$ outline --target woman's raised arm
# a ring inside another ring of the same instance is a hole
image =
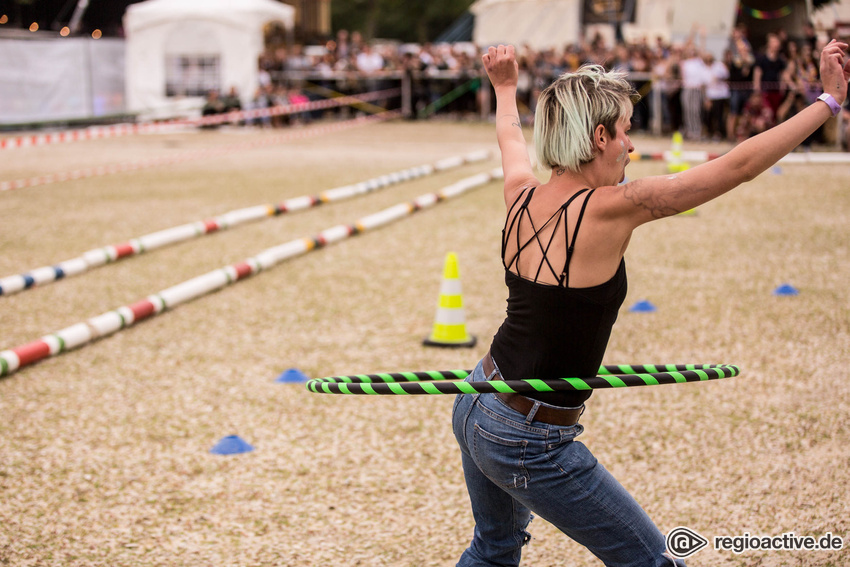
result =
[[[630,218],[634,226],[691,209],[708,201],[759,175],[796,147],[833,115],[833,109],[827,102],[817,101],[788,120],[769,130],[743,142],[721,157],[678,174],[640,179],[621,186],[609,193],[608,209],[613,214]],[[820,68],[824,91],[840,106],[845,101],[850,75],[850,60],[845,61],[848,44],[833,40],[822,50]]]
[[[513,46],[500,45],[496,47],[489,47],[488,52],[481,57],[496,96],[496,126],[497,138],[501,152],[506,202],[513,202],[515,193],[521,188],[538,182],[534,175],[516,104],[516,94],[518,75],[518,67]]]

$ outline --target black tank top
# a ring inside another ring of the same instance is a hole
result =
[[[602,361],[612,328],[627,291],[625,261],[621,262],[615,275],[605,283],[587,288],[569,288],[569,265],[585,209],[594,190],[585,189],[575,194],[539,229],[535,229],[526,208],[534,193],[533,187],[514,216],[510,215],[523,196],[519,196],[510,209],[503,232],[502,257],[509,294],[507,302],[507,316],[491,342],[491,353],[505,380],[533,379],[548,379],[595,376]],[[531,398],[555,405],[569,407],[580,406],[590,395],[590,391],[528,394]],[[530,277],[510,271],[513,265],[519,273],[519,254],[532,243],[539,244],[543,257],[536,273]],[[546,256],[555,237],[563,228],[567,257],[562,270],[559,274]],[[516,230],[517,239],[522,222],[530,222],[534,232],[525,244],[517,241],[517,252],[509,262],[505,257],[508,240]],[[567,232],[567,208],[576,198],[586,193],[571,240]],[[538,282],[540,271],[547,268],[560,283],[555,285]],[[544,243],[539,234],[553,220],[556,224],[548,243]]]

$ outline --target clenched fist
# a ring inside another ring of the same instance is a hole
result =
[[[508,45],[509,46],[500,45],[497,47],[489,47],[487,53],[483,55],[482,60],[490,81],[494,88],[505,87],[516,87],[518,78],[518,65],[516,59],[514,46]]]

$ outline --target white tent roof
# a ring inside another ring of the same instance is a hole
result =
[[[579,41],[581,32],[580,25],[582,0],[478,0],[469,9],[476,17],[472,40],[481,47],[501,43],[509,43],[519,47],[526,43],[534,49],[553,47],[562,47]]]
[[[607,24],[593,24],[582,26],[584,0],[477,0],[469,9],[475,16],[473,40],[482,47],[499,43],[510,43],[518,47],[526,43],[535,49],[554,47],[558,48],[581,41],[583,33],[591,35],[597,31],[610,36],[609,44],[613,42],[613,28],[606,32]],[[709,2],[699,3],[688,0],[635,0],[635,24],[625,24],[623,32],[631,37],[644,36],[649,37],[658,35],[667,39],[680,39],[687,36],[694,22],[699,22],[706,26],[710,42],[716,38],[718,45],[725,46],[734,21],[738,0],[713,0]]]
[[[264,50],[264,26],[270,22],[280,22],[290,30],[294,21],[294,7],[271,0],[149,0],[128,6],[124,19],[126,38],[126,85],[128,110],[159,115],[176,112],[178,108],[199,106],[197,97],[182,98],[174,94],[174,84],[199,84],[198,76],[206,73],[201,81],[202,90],[218,89],[225,91],[235,86],[245,101],[252,96],[258,85],[258,57]],[[201,65],[208,65],[212,60],[213,70],[204,70]],[[184,63],[190,66],[186,72],[179,70]],[[195,78],[188,79],[191,72]]]
[[[282,21],[288,29],[294,25],[294,7],[272,0],[147,0],[149,1],[129,5],[125,17],[125,26],[138,29],[168,21],[192,19],[210,19],[238,26],[261,26],[270,21]]]
[[[841,0],[821,7],[820,9],[812,13],[812,20],[817,29],[830,30],[836,27],[836,24],[850,24],[850,0]]]

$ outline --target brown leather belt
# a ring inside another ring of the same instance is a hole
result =
[[[584,407],[572,408],[559,408],[548,405],[540,405],[532,420],[549,424],[563,426],[569,426],[577,424],[583,412]],[[494,394],[509,407],[522,414],[528,416],[537,401],[519,394],[498,392]],[[482,364],[485,375],[490,376],[496,368],[489,350],[483,359]],[[497,373],[493,379],[503,380],[501,374]]]

